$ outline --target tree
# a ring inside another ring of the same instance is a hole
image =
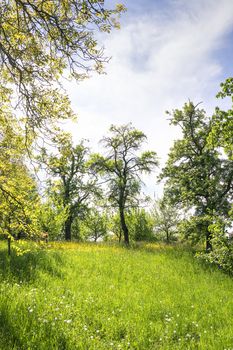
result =
[[[25,165],[19,162],[15,163],[11,168],[7,167],[9,172],[10,169],[9,178],[6,180],[1,182],[0,202],[0,234],[7,238],[8,244],[8,253],[10,256],[11,250],[11,242],[22,237],[35,237],[39,235],[36,212],[39,205],[39,198],[35,182],[29,173]]]
[[[85,238],[88,239],[94,240],[94,242],[97,242],[99,238],[103,239],[107,237],[108,229],[108,216],[106,212],[101,212],[96,208],[90,208],[90,209],[84,220],[82,222],[83,230],[85,233]]]
[[[146,151],[137,156],[137,153],[146,139],[146,135],[140,131],[129,125],[117,126],[112,125],[110,128],[110,136],[104,137],[101,141],[103,146],[108,152],[106,156],[96,155],[92,156],[92,165],[97,171],[102,172],[103,175],[108,184],[108,198],[112,205],[117,208],[119,212],[121,225],[124,235],[124,240],[126,244],[129,244],[129,233],[125,217],[125,213],[126,209],[139,206],[138,197],[140,193],[142,181],[140,175],[143,173],[150,173],[157,164],[156,153],[152,151]]]
[[[212,238],[213,246],[213,251],[207,254],[205,253],[200,253],[196,256],[216,265],[220,268],[224,270],[228,273],[233,274],[233,242],[231,232],[232,234],[232,220],[222,220],[222,218],[216,217],[216,220],[210,228],[213,233],[213,240]]]
[[[166,242],[169,243],[174,235],[177,233],[177,226],[179,222],[179,215],[177,209],[169,203],[169,201],[164,198],[161,199],[156,201],[151,211],[151,216],[153,217],[155,234],[159,234],[163,236],[164,237],[165,235]]]
[[[46,201],[39,206],[37,215],[38,219],[38,223],[40,228],[40,231],[46,235],[48,239],[52,239],[53,240],[61,238],[63,233],[64,226],[67,216],[67,208],[62,204],[61,198],[57,198],[56,196],[50,196],[54,193],[50,193]]]
[[[150,214],[143,208],[134,208],[127,212],[126,218],[127,226],[129,227],[130,237],[136,241],[152,241],[154,237],[153,236],[153,220]]]
[[[21,107],[27,115],[27,127],[43,127],[46,120],[57,118],[54,108],[58,113],[64,103],[68,109],[68,100],[60,88],[61,79],[67,72],[76,79],[83,79],[92,70],[102,71],[103,63],[107,61],[102,48],[99,48],[94,35],[95,31],[109,32],[114,27],[119,27],[118,18],[119,14],[125,10],[124,5],[117,5],[114,10],[105,8],[103,0],[97,0],[2,0],[0,6],[0,64],[1,70],[0,87],[7,87],[11,96],[11,100],[17,96],[17,101],[16,105]]]
[[[224,156],[232,163],[233,159],[233,78],[231,77],[221,84],[221,91],[217,95],[218,98],[230,98],[231,102],[231,107],[227,110],[222,110],[218,107],[216,107],[212,122],[212,131],[209,136],[209,141],[210,147],[219,147]],[[220,267],[232,274],[233,270],[233,261],[232,257],[233,247],[233,243],[231,238],[233,214],[233,205],[229,213],[229,218],[221,217],[217,217],[210,228],[213,233],[213,251],[209,254],[204,254],[201,256],[212,263],[216,263]]]
[[[166,179],[165,192],[173,204],[179,204],[183,207],[193,208],[195,212],[195,225],[194,230],[198,230],[200,234],[200,238],[204,236],[206,241],[206,251],[212,250],[212,234],[209,227],[212,223],[216,213],[219,215],[228,215],[233,193],[233,163],[222,157],[218,149],[209,147],[208,139],[212,129],[212,124],[211,119],[207,118],[206,114],[191,102],[185,104],[183,110],[174,110],[171,115],[171,124],[180,126],[183,135],[182,139],[176,141],[170,151],[168,160],[159,178]]]
[[[233,160],[233,136],[232,138],[233,132],[233,105],[230,110],[224,111],[217,107],[213,116],[212,125],[212,131],[209,137],[209,141],[210,145],[214,145],[223,148],[229,159]],[[223,98],[230,97],[233,104],[233,78],[228,78],[225,82],[221,84],[221,91],[217,95],[218,98]]]
[[[55,176],[50,182],[50,190],[62,200],[63,207],[66,211],[65,228],[65,240],[71,240],[71,229],[74,219],[80,215],[86,210],[91,197],[98,192],[96,186],[96,179],[89,170],[88,161],[89,149],[85,146],[83,142],[75,146],[73,146],[70,134],[62,133],[53,140],[58,146],[58,154],[48,154],[45,149],[43,153],[42,158],[50,175]]]
[[[25,235],[30,236],[37,234],[37,225],[35,213],[39,201],[36,183],[34,179],[31,175],[25,161],[26,153],[22,127],[21,129],[19,122],[16,121],[9,106],[8,100],[0,96],[0,183],[0,231],[8,240],[8,252],[10,255],[10,249],[11,241],[22,233]]]

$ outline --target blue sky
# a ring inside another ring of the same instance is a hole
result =
[[[179,136],[178,130],[170,126],[164,111],[179,108],[189,99],[197,103],[203,100],[203,108],[211,113],[216,105],[221,105],[222,101],[217,101],[215,97],[221,81],[232,75],[233,47],[233,0],[126,0],[124,3],[129,10],[123,15],[121,30],[115,31],[109,35],[98,36],[100,41],[104,46],[108,55],[112,57],[106,68],[107,75],[100,76],[93,74],[91,78],[79,84],[72,83],[67,85],[68,92],[71,97],[73,107],[78,115],[78,125],[69,125],[76,143],[82,138],[89,139],[94,152],[99,150],[98,141],[105,134],[111,124],[124,124],[130,122],[137,128],[145,132],[148,137],[147,148],[157,151],[162,166],[173,141]],[[161,193],[161,188],[156,186],[155,175],[147,181],[149,193]],[[107,7],[121,1],[106,0]]]

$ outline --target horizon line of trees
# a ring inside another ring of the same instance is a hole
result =
[[[10,110],[2,103],[1,118],[1,147],[2,167],[0,188],[2,200],[0,211],[2,222],[0,226],[2,235],[7,237],[9,253],[11,241],[15,238],[28,237],[35,239],[43,233],[54,239],[91,239],[95,241],[106,238],[113,232],[119,240],[128,245],[131,240],[154,240],[162,235],[168,243],[175,237],[182,240],[187,239],[194,243],[205,243],[206,252],[213,252],[216,247],[227,247],[228,242],[226,238],[231,229],[232,219],[233,177],[233,168],[232,131],[232,108],[224,112],[217,107],[213,116],[208,117],[203,109],[189,101],[181,110],[175,110],[169,113],[171,124],[181,128],[182,135],[171,147],[166,164],[158,176],[158,181],[165,182],[163,198],[156,203],[152,211],[144,210],[149,203],[147,198],[142,192],[142,175],[150,173],[158,167],[157,154],[152,150],[141,152],[141,148],[146,140],[146,135],[131,124],[110,127],[109,132],[101,141],[104,150],[103,154],[92,153],[82,139],[79,144],[74,145],[70,134],[58,129],[51,139],[53,147],[40,147],[33,160],[34,140],[27,139],[24,131],[16,121]],[[48,179],[45,192],[40,193],[36,179],[28,163],[28,153],[32,162],[36,160],[39,167],[47,172]],[[233,96],[233,77],[224,83],[218,97]]]

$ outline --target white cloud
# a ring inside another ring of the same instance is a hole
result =
[[[104,45],[109,55],[113,57],[107,67],[107,75],[95,76],[79,85],[69,84],[68,89],[73,105],[79,116],[79,122],[72,131],[75,139],[88,138],[95,147],[98,141],[106,132],[110,124],[119,124],[132,122],[134,126],[144,131],[148,137],[148,148],[156,150],[160,158],[164,161],[170,146],[178,134],[177,130],[169,126],[164,111],[181,107],[188,98],[196,102],[204,101],[204,107],[210,110],[215,103],[214,96],[223,77],[223,73],[216,54],[217,50],[222,48],[226,34],[233,28],[233,0],[198,0],[190,2],[183,1],[171,1],[170,8],[165,8],[162,16],[161,12],[132,16],[128,12],[126,21],[121,30],[104,39]],[[150,181],[151,193],[154,181]]]

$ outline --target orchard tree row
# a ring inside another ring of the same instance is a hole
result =
[[[174,110],[170,115],[172,124],[179,126],[182,131],[182,138],[175,141],[169,153],[167,163],[160,173],[159,180],[165,180],[164,197],[153,204],[142,192],[142,175],[153,171],[159,167],[155,151],[140,151],[147,136],[130,124],[121,126],[110,126],[109,134],[100,141],[105,150],[103,154],[92,154],[84,141],[74,145],[70,134],[57,130],[51,140],[53,147],[41,147],[34,159],[47,174],[46,188],[39,191],[37,182],[29,169],[26,150],[33,149],[34,140],[28,143],[24,153],[25,134],[16,127],[9,128],[9,116],[2,134],[3,159],[9,158],[9,164],[7,180],[1,189],[5,204],[2,208],[2,228],[9,241],[11,237],[47,235],[51,239],[79,240],[88,239],[96,241],[100,239],[118,239],[128,244],[130,240],[154,240],[165,236],[168,243],[172,239],[191,239],[193,243],[205,242],[207,251],[212,251],[216,238],[216,234],[226,241],[232,222],[233,172],[232,151],[232,138],[227,136],[231,133],[231,110],[225,112],[217,108],[213,117],[207,117],[205,111],[188,101],[182,110]],[[224,97],[232,91],[232,78],[222,85],[222,92],[218,95]]]
[[[169,242],[170,230],[180,232],[180,238],[189,238],[194,243],[205,242],[206,251],[212,251],[217,232],[225,239],[230,235],[232,228],[233,170],[232,148],[233,141],[232,108],[225,112],[216,107],[215,114],[209,118],[203,109],[189,101],[182,110],[175,110],[170,114],[170,123],[181,128],[182,137],[175,141],[169,153],[167,163],[160,173],[159,180],[165,181],[163,200],[157,201],[153,211],[146,210],[148,215],[154,218],[150,236],[156,239],[156,235],[161,229],[166,235]],[[88,204],[92,203],[92,213],[97,210],[96,215],[104,212],[105,217],[119,215],[119,228],[124,238],[125,243],[129,244],[129,218],[139,214],[142,208],[151,207],[151,202],[147,203],[146,198],[142,193],[142,182],[141,177],[143,173],[149,173],[157,168],[158,164],[155,152],[151,151],[140,153],[140,149],[146,139],[145,134],[129,125],[123,126],[111,126],[109,135],[101,140],[105,154],[90,154],[82,142],[74,148],[68,135],[63,135],[56,140],[59,151],[57,155],[48,155],[45,150],[43,159],[47,159],[46,165],[49,172],[54,178],[50,183],[50,193],[61,200],[63,208],[67,208],[67,219],[65,223],[65,239],[70,240],[73,222],[77,222],[77,218],[84,218],[89,209]],[[222,86],[222,91],[217,95],[221,97],[232,96],[233,88],[233,79],[228,79]],[[137,237],[147,237],[142,231]]]
[[[221,259],[231,255],[232,246],[228,236],[232,228],[233,169],[232,148],[232,108],[225,112],[216,107],[215,114],[209,118],[202,109],[190,102],[186,103],[182,110],[175,110],[169,114],[171,123],[181,128],[182,137],[175,141],[169,153],[167,162],[157,179],[165,182],[163,198],[153,204],[142,192],[142,175],[153,171],[159,167],[155,151],[140,151],[146,139],[146,135],[129,124],[121,126],[111,126],[108,134],[101,141],[104,150],[103,154],[92,154],[83,140],[75,146],[70,135],[56,128],[51,134],[49,146],[37,147],[35,153],[34,148],[40,141],[40,134],[36,137],[22,128],[20,122],[13,114],[6,98],[1,109],[1,209],[0,207],[2,237],[7,237],[9,251],[12,240],[22,238],[39,239],[43,236],[52,240],[56,239],[97,240],[115,239],[122,240],[127,244],[132,240],[153,240],[164,239],[168,242],[172,239],[190,239],[195,243],[205,242],[208,258],[221,263]],[[32,164],[47,173],[46,187],[39,190],[39,184]],[[232,96],[233,88],[233,79],[228,79],[222,87],[219,97]]]

